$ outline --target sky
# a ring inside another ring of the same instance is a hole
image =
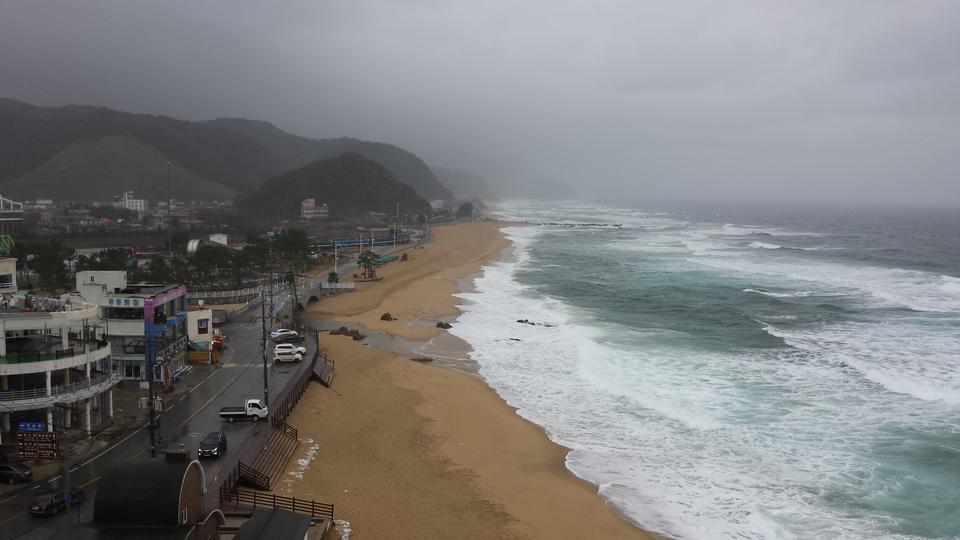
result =
[[[960,205],[960,2],[949,0],[734,0],[446,1],[432,0],[186,1],[0,0],[0,96],[46,105],[90,104],[197,120],[226,116],[267,120],[288,131],[311,137],[350,136],[393,143],[416,153],[429,164],[473,171],[498,182],[555,181],[574,186],[585,197],[638,200],[675,197]]]

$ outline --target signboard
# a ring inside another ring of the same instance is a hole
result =
[[[46,431],[46,422],[32,422],[22,421],[18,423],[18,432],[42,432]]]
[[[17,444],[18,454],[20,458],[29,458],[54,459],[59,457],[58,433],[54,432],[19,432],[17,435]]]

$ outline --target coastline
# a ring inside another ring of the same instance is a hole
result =
[[[434,326],[437,320],[451,321],[459,314],[457,292],[487,263],[496,259],[511,245],[499,231],[507,222],[474,222],[435,228],[434,241],[419,249],[407,249],[410,261],[390,263],[381,269],[382,281],[363,284],[362,290],[325,300],[305,312],[305,320],[333,321],[398,339],[400,348],[356,342],[345,336],[321,335],[321,343],[338,368],[332,389],[311,386],[288,421],[299,430],[304,443],[277,489],[278,493],[336,503],[338,514],[359,537],[474,538],[656,538],[625,520],[598,495],[596,486],[575,476],[564,466],[568,449],[550,441],[543,428],[524,419],[469,368],[455,370],[433,363],[415,362],[395,353],[410,345],[441,342],[454,355],[465,358],[470,346]],[[380,321],[385,311],[398,320]]]

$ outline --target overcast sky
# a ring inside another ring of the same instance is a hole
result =
[[[0,95],[41,104],[94,104],[192,119],[234,116],[268,120],[291,132],[316,137],[343,135],[395,143],[416,153],[430,163],[521,181],[528,175],[550,176],[601,196],[628,194],[633,197],[690,196],[859,200],[960,205],[960,2],[952,0],[642,1],[493,0],[458,2],[434,0],[248,1],[84,1],[0,0]]]

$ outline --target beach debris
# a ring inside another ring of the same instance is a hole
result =
[[[386,312],[381,315],[380,320],[387,321],[393,321],[394,319],[390,313]]]
[[[429,357],[418,357],[414,358],[411,358],[412,361],[422,363],[429,363],[434,361],[434,359]]]
[[[344,326],[340,327],[340,328],[328,331],[330,335],[343,335],[352,337],[354,341],[359,341],[367,337],[363,334],[362,334],[357,330],[353,329],[349,329]]]
[[[404,253],[401,257],[400,261],[403,262],[407,261],[408,259],[408,254],[406,253]]]
[[[522,340],[518,338],[514,338],[510,337],[512,338],[508,338],[513,341],[518,341],[518,342],[522,341]]]
[[[452,326],[449,322],[441,321],[436,323],[436,327],[439,328],[444,329],[448,329],[452,328]]]

